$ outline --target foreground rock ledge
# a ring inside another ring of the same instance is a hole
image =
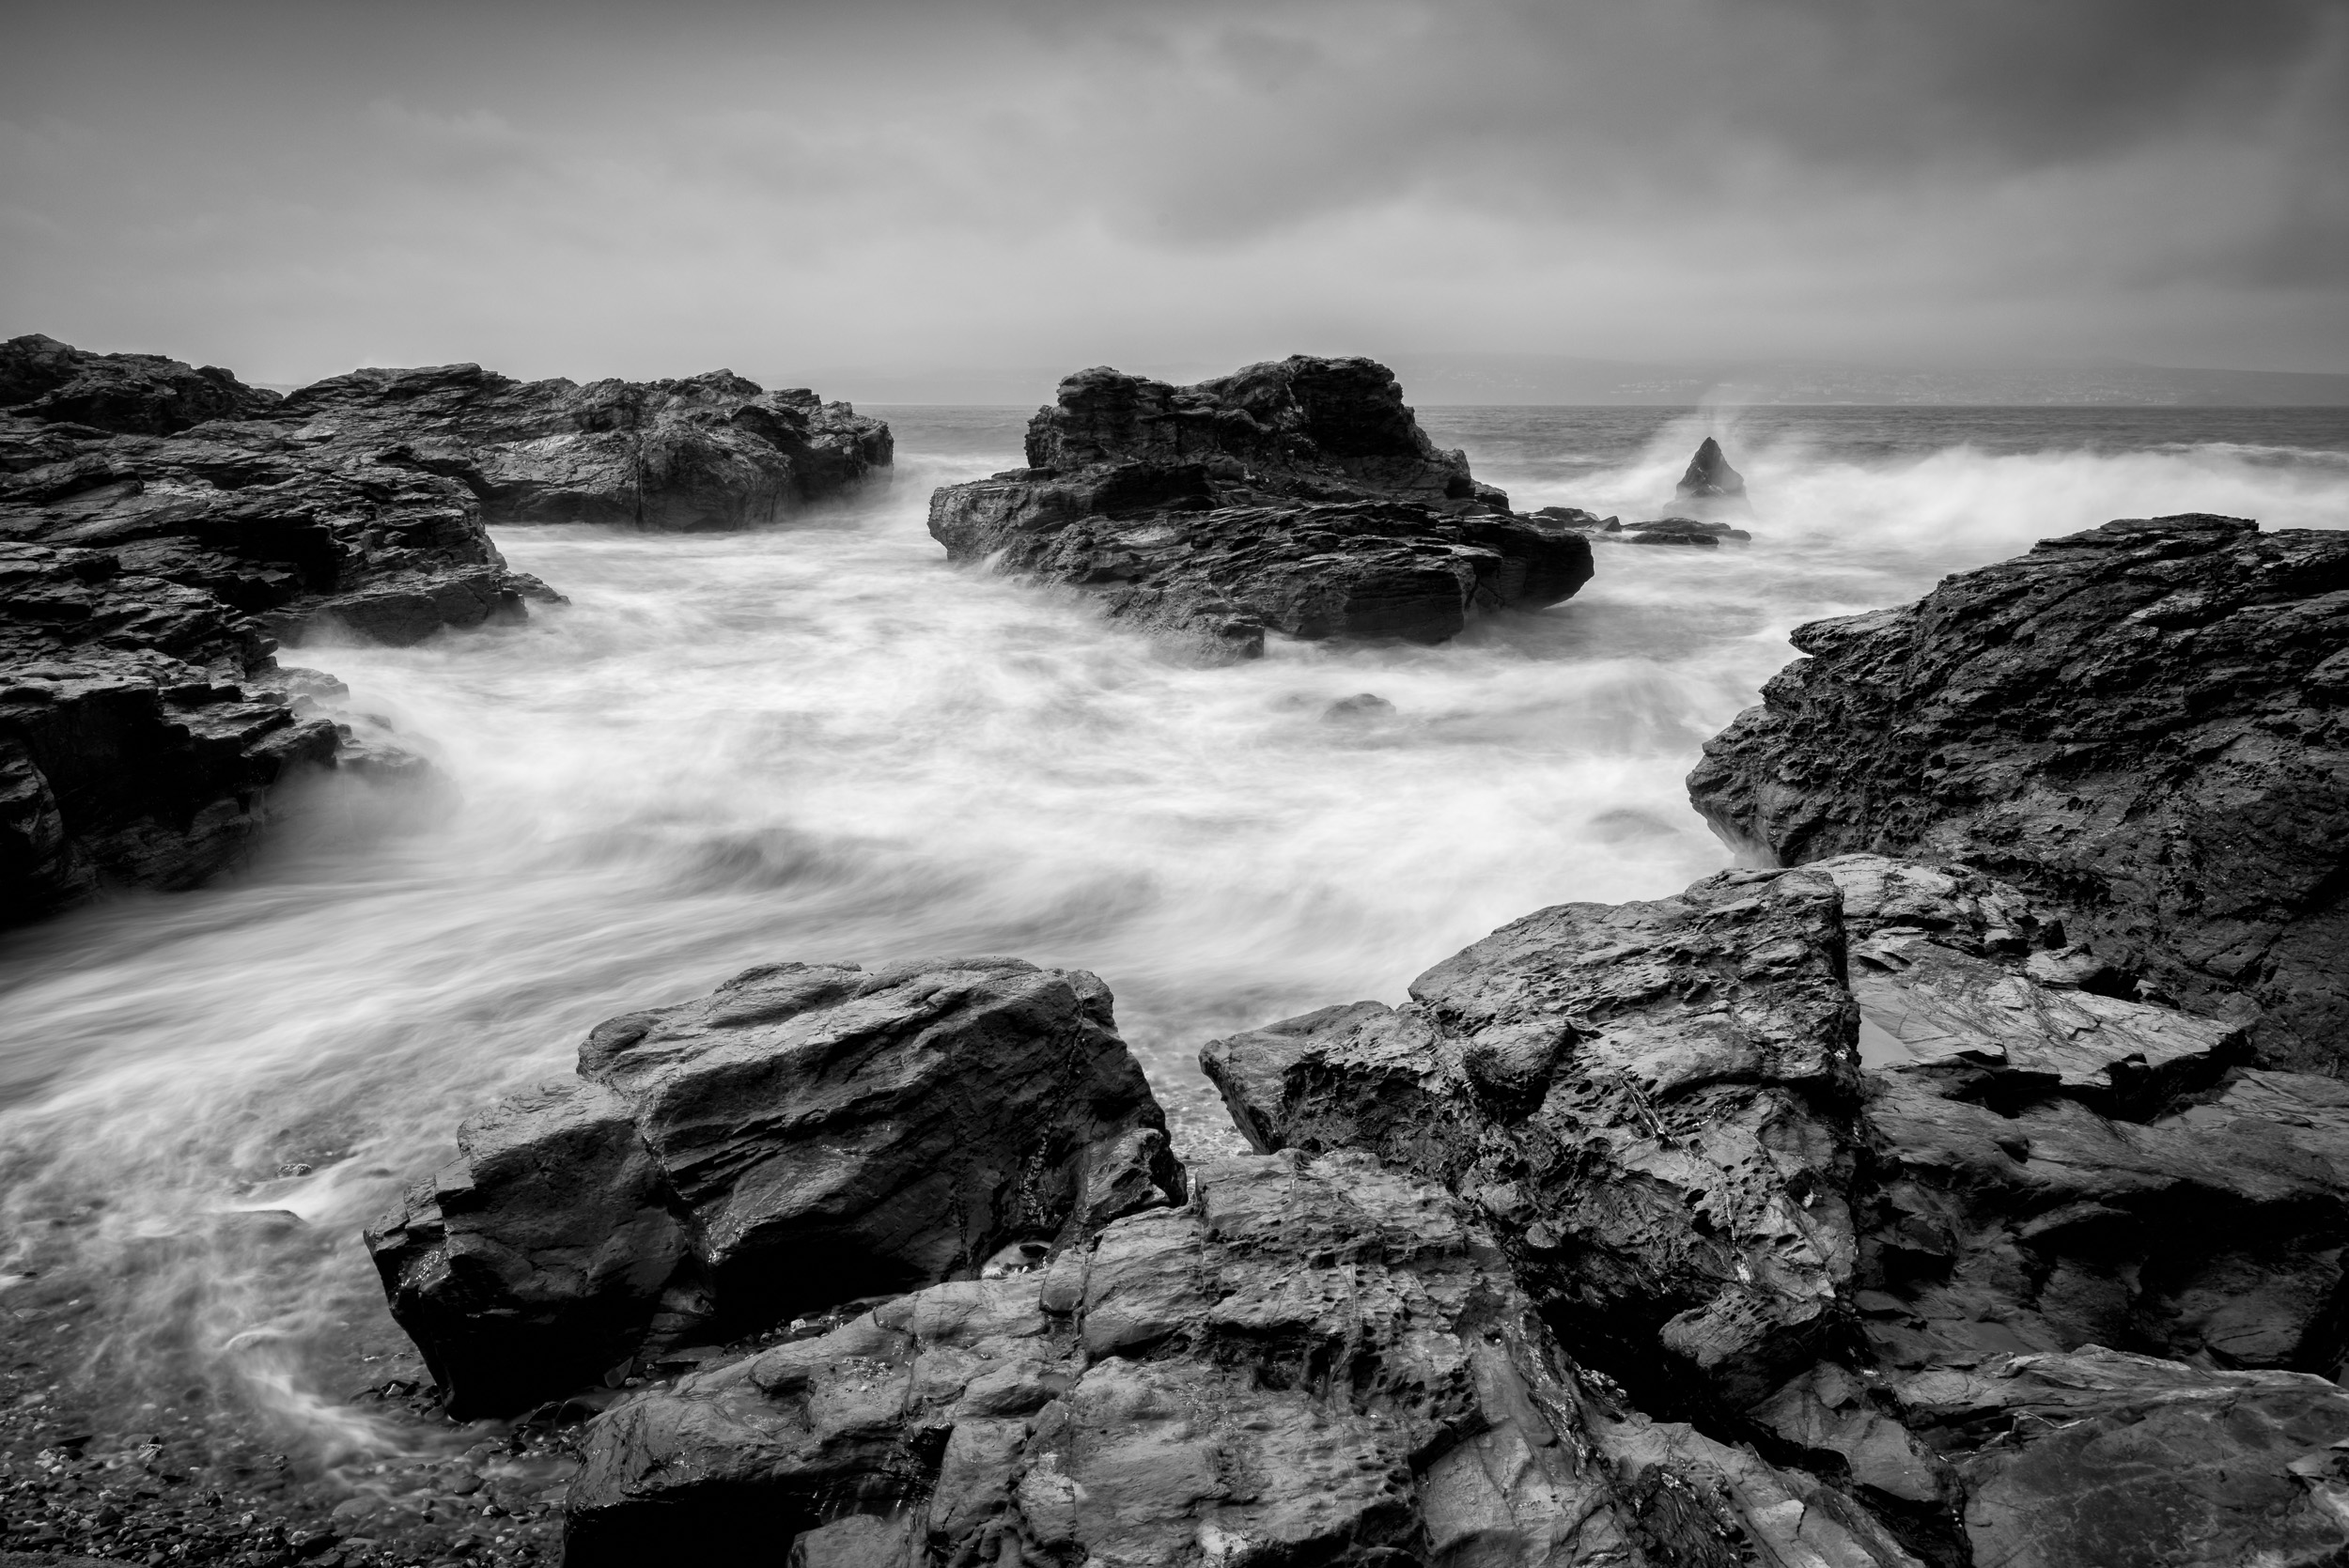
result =
[[[2255,1068],[2241,1029],[2112,992],[2120,979],[2021,891],[1968,869],[1862,854],[1790,871],[1726,873],[1651,904],[1560,906],[1517,922],[1414,981],[1408,1004],[1339,1006],[1208,1045],[1202,1060],[1260,1149],[1366,1150],[1443,1184],[1473,1207],[1579,1363],[1618,1382],[1638,1405],[1834,1479],[1912,1550],[1933,1560],[2041,1563],[2317,1561],[2349,1547],[2338,1452],[2349,1403],[2333,1382],[2349,1349],[2349,1090],[2329,1077]],[[2078,1405],[2044,1427],[2010,1413]],[[2227,1428],[2238,1397],[2262,1413]],[[2135,1539],[2145,1556],[2103,1556]]]
[[[1914,605],[1801,627],[1793,641],[1807,655],[1769,682],[1763,702],[1711,742],[1688,783],[1693,802],[1732,843],[1783,865],[1864,849],[1964,862],[2021,887],[2134,986],[2251,1027],[2252,1043],[2271,1065],[2338,1070],[2349,1058],[2349,532],[2259,529],[2245,520],[2186,515],[2123,521],[2038,544],[2027,556],[1952,577]]]
[[[1914,1560],[1835,1488],[1766,1464],[1749,1450],[1619,1409],[1585,1389],[1479,1227],[1439,1188],[1355,1155],[1216,1159],[1195,1168],[1189,1205],[1124,1219],[1036,1272],[934,1287],[882,1306],[833,1331],[705,1370],[615,1407],[593,1427],[568,1506],[566,1563],[578,1568],[683,1560],[717,1568],[790,1560],[816,1568],[852,1564],[1735,1563],[1749,1549],[1766,1560],[1890,1568]]]
[[[1439,451],[1417,424],[1390,371],[1369,360],[1292,357],[1184,388],[1100,367],[1071,376],[1029,424],[1026,468],[934,492],[929,529],[957,563],[996,558],[1005,571],[1097,594],[1109,615],[1209,659],[1255,657],[1268,632],[1304,639],[1388,638],[1437,644],[1459,633],[1471,612],[1503,608],[1538,609],[1569,597],[1592,575],[1590,544],[1579,535],[1512,514],[1502,492],[1473,481],[1464,453]]]
[[[700,1001],[605,1022],[581,1047],[578,1076],[515,1097],[467,1122],[457,1133],[461,1158],[412,1190],[402,1210],[366,1236],[397,1319],[420,1346],[454,1417],[511,1413],[628,1374],[664,1351],[757,1332],[841,1301],[976,1274],[1000,1250],[1026,1245],[1039,1257],[1128,1211],[1181,1200],[1183,1172],[1167,1149],[1163,1115],[1114,1026],[1108,989],[1085,972],[1044,970],[1013,959],[956,959],[884,966],[780,964],[749,970]]]

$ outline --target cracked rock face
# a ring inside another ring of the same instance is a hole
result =
[[[196,884],[240,859],[281,811],[278,787],[309,768],[416,773],[420,763],[366,741],[363,722],[332,707],[342,688],[329,677],[278,668],[273,649],[326,631],[401,645],[450,628],[521,617],[525,598],[557,598],[536,579],[510,571],[488,536],[474,495],[452,479],[370,458],[330,461],[290,446],[268,424],[211,422],[171,437],[115,434],[83,426],[1,416],[0,509],[0,908],[23,920],[81,901],[110,884],[175,889]]]
[[[877,1308],[828,1334],[763,1350],[632,1398],[598,1421],[568,1507],[567,1562],[589,1568],[681,1553],[714,1568],[775,1560],[784,1540],[805,1564],[1180,1563],[1738,1564],[1756,1548],[1781,1561],[1886,1568],[1915,1560],[1835,1489],[1762,1462],[1750,1450],[1623,1412],[1585,1389],[1481,1231],[1441,1189],[1360,1155],[1221,1158],[1194,1167],[1190,1203],[1124,1219],[1037,1272],[932,1287]]]
[[[217,366],[195,367],[156,354],[94,354],[35,333],[0,342],[0,410],[41,423],[67,423],[113,432],[161,435],[174,434],[208,421],[265,417],[279,400],[279,394],[241,383],[231,373]]]
[[[363,369],[306,386],[290,395],[270,416],[293,427],[296,440],[357,450],[400,449],[407,462],[460,479],[477,495],[490,523],[588,522],[666,531],[740,529],[783,521],[891,465],[894,445],[886,425],[803,389],[770,392],[728,371],[642,383],[607,380],[581,385],[563,379],[521,383],[470,364],[409,369]]]
[[[1799,628],[1793,640],[1806,655],[1767,685],[1764,701],[1712,741],[1688,784],[1694,803],[1727,838],[1785,865],[1861,850],[1965,862],[2015,885],[2063,923],[2067,937],[2152,997],[2249,1026],[2252,1047],[2268,1066],[2338,1071],[2349,1029],[2349,533],[2310,530],[2263,532],[2240,520],[2193,515],[2119,522],[2039,544],[2027,556],[1952,577],[1914,605]]]
[[[2241,1028],[2136,999],[2042,904],[1969,868],[1852,854],[1788,872],[1730,873],[1653,905],[1564,906],[1525,918],[1421,977],[1403,1009],[1356,1003],[1210,1044],[1202,1058],[1258,1148],[1365,1149],[1440,1181],[1472,1205],[1578,1358],[1653,1410],[1688,1413],[1712,1439],[1743,1437],[1837,1485],[1919,1555],[1937,1561],[2107,1562],[2107,1539],[2144,1539],[2146,1562],[2325,1561],[2349,1546],[2333,1442],[2349,1441],[2349,1402],[2331,1382],[2349,1354],[2349,1095],[2334,1079],[2254,1066]],[[2183,1454],[2179,1495],[2164,1495],[2164,1454]],[[2119,1512],[2142,1513],[2134,1535],[2106,1536]],[[2090,1387],[2100,1391],[2067,1417],[2044,1413]]]
[[[1390,372],[1368,360],[1294,357],[1185,388],[1097,367],[1068,378],[1029,426],[1026,468],[934,492],[929,528],[956,563],[995,558],[1007,572],[1086,590],[1110,615],[1192,653],[1218,660],[1259,655],[1268,631],[1302,639],[1393,638],[1431,644],[1457,635],[1472,613],[1500,608],[1537,609],[1570,597],[1592,573],[1588,540],[1509,513],[1505,495],[1472,480],[1463,453],[1439,451],[1417,425]]]
[[[1677,899],[1618,906],[1562,905],[1517,922],[1415,980],[1401,1010],[1367,1002],[1327,1010],[1206,1046],[1201,1061],[1257,1148],[1362,1148],[1446,1182],[1488,1217],[1531,1289],[1560,1316],[1570,1345],[1607,1365],[1628,1344],[1667,1346],[1665,1380],[1732,1389],[1738,1404],[1755,1398],[1849,1333],[1848,1286],[1858,1252],[1850,1208],[1858,1107],[1857,1012],[1841,978],[1840,901],[1833,881],[1820,875],[1729,873],[1700,882]]]
[[[579,1075],[494,1106],[459,1129],[459,1160],[422,1184],[368,1239],[397,1318],[423,1350],[454,1416],[508,1413],[599,1381],[646,1352],[758,1331],[843,1300],[973,1275],[1007,1246],[1062,1247],[1122,1213],[1181,1199],[1183,1172],[1166,1147],[1163,1115],[1113,1024],[1108,989],[1085,972],[1043,970],[1009,958],[909,963],[868,972],[853,966],[783,964],[749,971],[695,1002],[607,1021],[581,1048]]]

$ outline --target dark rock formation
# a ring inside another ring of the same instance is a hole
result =
[[[1419,979],[1402,1010],[1357,1003],[1209,1045],[1202,1059],[1258,1148],[1366,1148],[1442,1182],[1476,1208],[1579,1358],[1622,1382],[1638,1401],[1838,1481],[1920,1554],[1942,1560],[2106,1562],[2108,1538],[2170,1542],[2141,1561],[2326,1560],[2349,1547],[2349,1515],[2331,1510],[2349,1403],[2329,1382],[2349,1354],[2349,1091],[2330,1078],[2245,1067],[2239,1030],[2112,993],[2119,978],[2021,892],[1965,869],[1853,855],[1796,871],[1724,874],[1657,905],[1561,907],[1520,921]],[[2160,1455],[2169,1451],[2191,1479],[2164,1499]],[[2100,1535],[2114,1508],[2145,1511],[2129,1534]],[[2247,1401],[2244,1425],[2215,1431],[2234,1397]]]
[[[644,384],[607,379],[582,386],[564,379],[521,383],[470,364],[412,369],[362,369],[299,389],[271,417],[296,427],[292,439],[350,451],[397,453],[397,460],[461,479],[476,493],[491,524],[579,521],[666,530],[734,529],[776,522],[844,489],[892,460],[888,427],[801,389],[770,393],[728,371]]]
[[[242,384],[229,372],[214,365],[198,368],[159,355],[89,353],[37,333],[0,342],[0,411],[45,423],[70,423],[108,432],[169,435],[215,419],[235,420],[266,416],[278,401],[278,394]]]
[[[340,690],[324,676],[290,680],[271,656],[279,638],[297,643],[324,626],[376,641],[409,644],[443,628],[520,615],[523,597],[553,597],[540,582],[507,569],[481,525],[478,503],[456,481],[386,462],[329,462],[274,438],[268,424],[208,424],[176,437],[110,435],[86,427],[0,419],[0,435],[36,461],[0,476],[0,908],[27,920],[116,885],[176,888],[193,885],[237,861],[280,809],[272,791],[303,767],[382,763],[318,704]]]
[[[405,1209],[367,1235],[397,1318],[423,1350],[454,1416],[511,1412],[598,1381],[648,1351],[761,1330],[852,1297],[972,1276],[997,1251],[1019,1242],[1063,1247],[1120,1215],[1182,1198],[1182,1172],[1166,1148],[1163,1116],[1112,1022],[1109,991],[1090,974],[1045,970],[1007,958],[907,963],[866,973],[853,966],[782,964],[751,970],[693,1003],[609,1020],[581,1047],[579,1073],[473,1118],[459,1131],[459,1160],[411,1192]]]
[[[929,529],[957,563],[997,557],[1006,571],[1095,591],[1111,615],[1211,657],[1253,657],[1268,630],[1306,639],[1380,636],[1436,643],[1456,634],[1475,609],[1541,607],[1567,598],[1591,575],[1588,543],[1513,515],[1501,492],[1472,480],[1463,453],[1438,451],[1417,425],[1390,372],[1368,360],[1294,357],[1186,388],[1099,368],[1071,376],[1029,425],[1026,469],[938,490],[931,499]]]
[[[2269,1065],[2336,1067],[2349,1058],[2349,532],[2260,532],[2248,521],[2195,515],[2120,522],[2037,545],[2028,556],[1951,578],[1914,606],[1803,627],[1793,639],[1807,655],[1766,687],[1765,700],[1713,741],[1688,783],[1695,804],[1733,844],[1786,865],[1862,849],[1963,862],[2015,883],[2062,918],[2067,933],[2143,993],[2250,1025],[2253,1043]]]
[[[1889,1568],[1913,1560],[1836,1489],[1688,1430],[1626,1414],[1587,1394],[1479,1228],[1441,1191],[1359,1156],[1217,1159],[1195,1170],[1190,1204],[1125,1219],[1039,1271],[938,1286],[884,1305],[823,1336],[782,1344],[648,1391],[599,1419],[570,1497],[566,1561],[573,1568],[678,1559],[720,1568],[790,1558],[803,1564],[1519,1562],[1728,1564],[1748,1560]]]
[[[1611,1369],[1644,1363],[1659,1340],[1671,1356],[1657,1374],[1676,1386],[1724,1384],[1749,1404],[1851,1331],[1847,1292],[1858,1251],[1850,1208],[1859,1079],[1851,1050],[1858,1013],[1842,981],[1839,896],[1826,876],[1727,872],[1672,900],[1620,906],[1565,905],[1527,916],[1419,978],[1400,1011],[1371,1001],[1325,1010],[1206,1047],[1202,1062],[1257,1148],[1365,1148],[1446,1182],[1486,1214],[1530,1288],[1560,1316],[1570,1347]]]
[[[1717,440],[1708,436],[1702,442],[1675,488],[1676,497],[1688,500],[1745,497],[1746,489],[1744,479],[1728,462]]]
[[[1625,523],[1615,517],[1602,519],[1584,509],[1550,505],[1532,514],[1534,520],[1573,531],[1598,542],[1617,542],[1715,550],[1725,542],[1742,544],[1751,541],[1751,533],[1721,521],[1675,517]]]

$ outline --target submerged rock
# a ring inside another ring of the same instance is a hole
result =
[[[1608,531],[1610,536],[1627,543],[1717,550],[1723,542],[1741,544],[1750,542],[1751,533],[1722,522],[1675,517],[1629,523]]]
[[[934,492],[928,527],[957,563],[996,558],[1007,571],[1095,593],[1109,614],[1209,657],[1254,657],[1268,631],[1305,639],[1392,637],[1431,644],[1456,635],[1475,610],[1540,607],[1566,598],[1591,575],[1588,541],[1510,514],[1503,493],[1474,482],[1463,453],[1439,451],[1417,425],[1390,372],[1368,360],[1293,357],[1185,388],[1097,367],[1068,378],[1027,432],[1028,468]]]
[[[344,450],[396,453],[394,459],[459,478],[476,493],[491,524],[580,521],[664,530],[737,529],[783,521],[891,464],[894,445],[887,426],[803,390],[770,392],[728,371],[642,383],[606,380],[580,385],[562,379],[521,383],[470,364],[410,369],[363,369],[306,386],[288,396],[271,417],[294,427],[292,439]]]
[[[827,1335],[759,1352],[629,1400],[596,1422],[569,1500],[566,1562],[583,1568],[682,1555],[715,1568],[791,1558],[802,1563],[1469,1561],[1504,1563],[1735,1562],[1740,1545],[1779,1560],[1890,1568],[1914,1560],[1833,1487],[1766,1465],[1747,1449],[1616,1410],[1588,1394],[1479,1227],[1440,1189],[1360,1156],[1216,1159],[1196,1168],[1188,1205],[1124,1219],[1036,1273],[933,1287],[879,1307]]]
[[[2349,1053],[2349,534],[2308,529],[2264,533],[2244,520],[2189,515],[2120,521],[2037,545],[2027,556],[1951,578],[1915,605],[1798,628],[1793,641],[1808,656],[1769,682],[1763,701],[1709,743],[1688,784],[1694,803],[1731,842],[1788,865],[1862,849],[1965,862],[2022,887],[2129,986],[2251,1027],[2252,1043],[2269,1065],[2336,1070]]]
[[[1182,1198],[1182,1171],[1166,1147],[1163,1115],[1113,1024],[1108,989],[1085,972],[1043,970],[1013,959],[966,959],[886,966],[778,964],[748,971],[700,1001],[607,1021],[581,1048],[578,1076],[526,1093],[467,1122],[457,1134],[461,1158],[410,1192],[403,1209],[367,1234],[395,1316],[423,1351],[453,1416],[511,1413],[627,1372],[641,1355],[759,1331],[855,1297],[973,1276],[1003,1247],[1027,1240],[1063,1248],[1120,1215]]]

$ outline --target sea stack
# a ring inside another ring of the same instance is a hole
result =
[[[1676,486],[1675,496],[1681,500],[1743,499],[1746,494],[1745,481],[1728,462],[1717,440],[1708,436],[1701,444]]]

